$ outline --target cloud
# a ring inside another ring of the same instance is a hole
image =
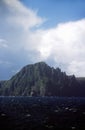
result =
[[[80,77],[84,76],[85,78],[85,61],[73,61],[69,64],[68,68],[69,74],[73,72],[75,73],[73,74],[77,74],[78,78],[80,75]]]
[[[0,3],[0,17],[2,17],[2,19],[0,19],[0,37],[2,37],[0,40],[0,57],[1,61],[5,61],[0,63],[0,67],[4,69],[1,64],[4,64],[5,68],[9,62],[10,63],[12,63],[10,69],[9,68],[10,74],[8,75],[12,75],[14,71],[18,70],[25,65],[31,63],[37,62],[42,60],[47,62],[49,64],[56,67],[60,67],[62,70],[67,72],[67,74],[74,74],[77,76],[85,76],[85,26],[85,19],[81,19],[77,21],[71,21],[64,23],[60,23],[53,28],[47,29],[41,29],[42,25],[45,20],[39,16],[38,17],[38,12],[31,9],[22,4],[19,0],[1,0]],[[35,27],[38,26],[38,28]],[[3,63],[7,63],[7,64],[5,64]],[[33,28],[34,30],[31,29]]]
[[[4,61],[0,60],[0,64],[5,65],[8,67],[13,66],[11,65],[13,64],[8,61]]]
[[[0,46],[1,50],[3,48],[8,48],[7,41],[3,39],[0,39]]]
[[[36,55],[42,60],[50,61],[48,60],[50,59],[56,63],[54,64],[64,66],[61,68],[69,74],[76,74],[76,76],[85,76],[84,62],[85,60],[85,29],[84,27],[85,23],[85,19],[82,19],[82,20],[71,22],[64,23],[58,24],[55,28],[44,30],[38,30],[35,32],[31,34],[30,38],[27,40],[31,42],[31,45],[29,49],[29,44],[25,45],[26,49],[28,48],[28,50],[31,49],[35,50],[41,55]],[[81,72],[80,70],[81,66],[83,68]]]
[[[18,0],[3,0],[3,5],[4,3],[5,8],[7,11],[8,12],[7,17],[5,16],[8,23],[9,23],[16,27],[16,26],[21,27],[27,30],[28,29],[34,27],[32,26],[37,26],[41,25],[44,21],[44,19],[40,18],[42,17],[37,16],[37,11],[33,11],[32,9],[27,8]]]

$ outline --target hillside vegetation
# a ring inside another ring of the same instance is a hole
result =
[[[67,76],[65,72],[61,72],[60,68],[56,68],[56,69],[47,65],[45,62],[39,62],[34,64],[28,65],[21,69],[22,70],[15,75],[9,80],[5,81],[1,81],[0,84],[0,95],[9,96],[85,96],[85,79],[83,78],[77,78],[73,75],[71,76]]]

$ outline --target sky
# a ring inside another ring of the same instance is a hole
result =
[[[73,74],[78,77],[85,77],[85,0],[0,0],[0,80],[4,80],[9,79],[19,71],[23,66],[34,63],[42,61],[44,61],[49,65],[55,67],[60,67],[62,71],[65,71],[68,75],[72,75]]]

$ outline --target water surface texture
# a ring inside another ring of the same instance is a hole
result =
[[[60,130],[81,130],[85,130],[85,98],[77,98],[71,97],[73,98],[59,97],[0,97],[0,128],[1,130],[5,129],[14,130],[40,130],[49,129],[55,130],[53,129]]]

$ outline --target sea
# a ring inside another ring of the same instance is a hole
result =
[[[44,129],[49,130],[85,130],[85,98],[77,97],[24,97],[20,96],[16,97],[12,96],[7,97],[5,96],[1,96],[0,99],[0,130],[46,130]]]

